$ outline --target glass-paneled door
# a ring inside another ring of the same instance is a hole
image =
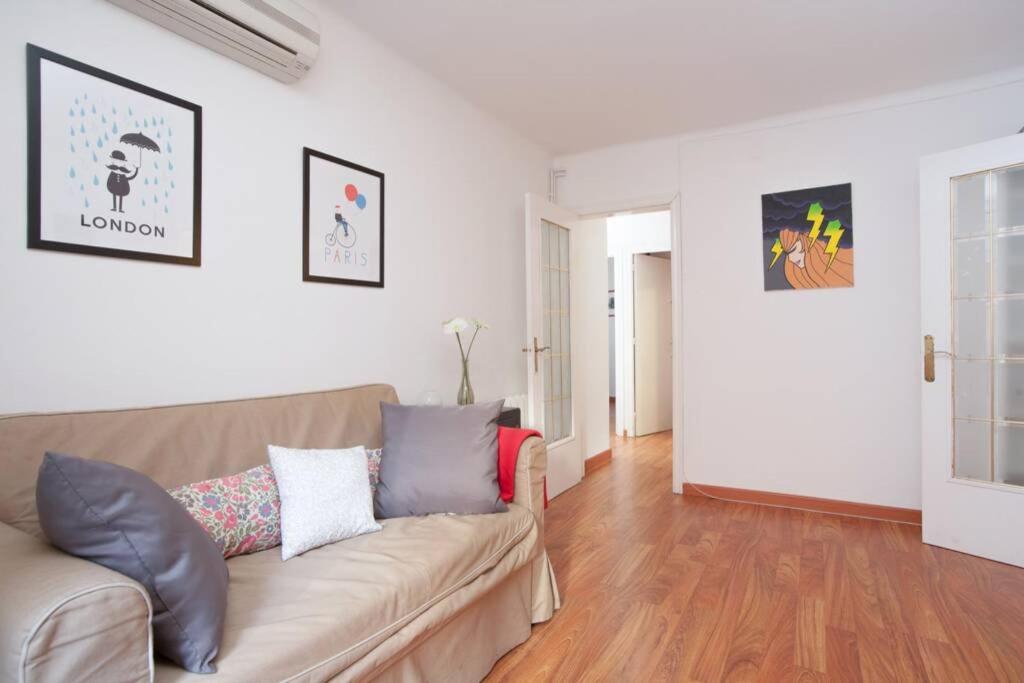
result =
[[[1024,136],[1018,135],[926,158],[922,162],[921,179],[922,325],[924,360],[922,391],[922,479],[923,539],[930,543],[1024,567],[1024,535],[1019,532],[1024,519]]]
[[[577,393],[574,389],[573,282],[574,226],[580,222],[575,215],[536,195],[528,194],[526,198],[527,326],[527,340],[523,347],[528,389],[528,407],[525,423],[542,432],[548,447],[548,495],[553,497],[579,482],[583,474],[583,460],[575,409]]]

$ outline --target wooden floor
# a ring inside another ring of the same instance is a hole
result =
[[[670,432],[637,439],[615,440],[613,461],[553,501],[547,515],[547,545],[562,594],[563,606],[551,621],[534,627],[532,637],[497,663],[487,681],[511,681],[1024,681],[1024,570],[924,545],[919,527],[678,496],[671,493]]]

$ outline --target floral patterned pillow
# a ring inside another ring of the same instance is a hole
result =
[[[366,451],[368,462],[369,477],[372,494],[375,496],[380,479],[380,467],[382,452],[382,448],[372,449],[367,448]]]
[[[270,465],[266,464],[238,474],[181,486],[168,491],[196,520],[219,546],[225,559],[238,555],[256,552],[278,546],[281,542],[280,515],[280,502],[277,485]]]
[[[238,555],[257,552],[281,545],[280,502],[277,485],[271,466],[266,464],[238,474],[181,486],[168,491],[196,520],[219,546],[225,559]],[[378,484],[382,449],[366,449],[371,492],[375,495]]]

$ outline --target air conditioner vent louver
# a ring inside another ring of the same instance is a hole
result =
[[[319,24],[315,16],[290,0],[110,0],[111,2],[244,64],[284,82],[295,82],[309,71],[319,51]]]

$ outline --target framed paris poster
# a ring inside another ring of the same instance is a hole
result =
[[[379,172],[309,148],[303,148],[303,280],[308,281],[383,288],[384,284],[384,174]]]
[[[201,107],[181,99],[30,44],[27,49],[29,185],[28,244],[31,248],[199,266],[201,261]]]

